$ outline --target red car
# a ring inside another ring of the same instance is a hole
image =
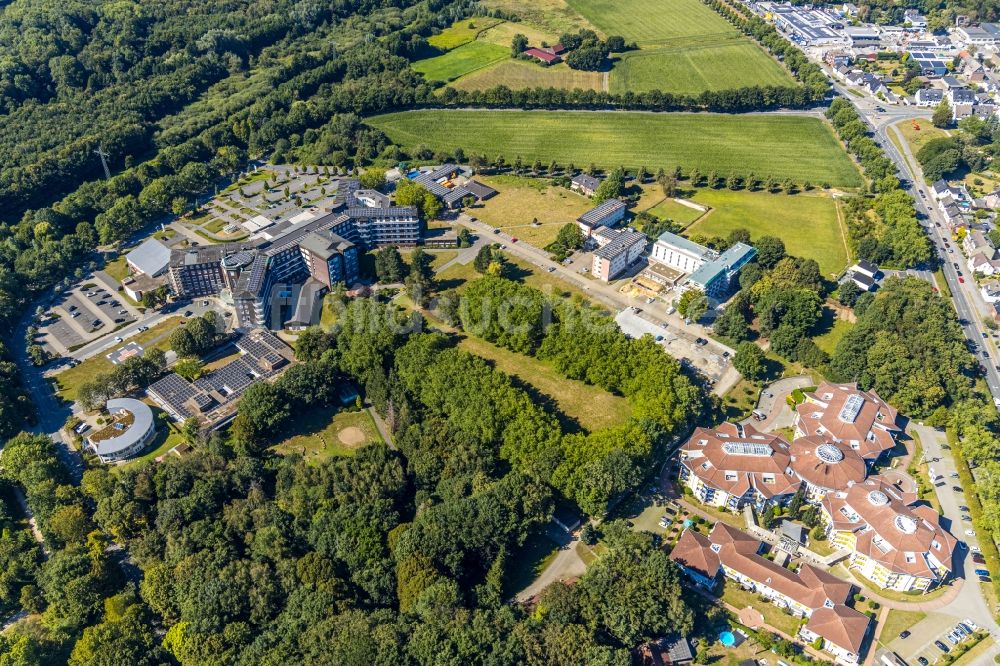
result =
[[[964,277],[959,276],[958,279],[959,283],[964,283]]]
[[[519,239],[516,237],[512,237],[511,240],[512,243],[517,243]]]

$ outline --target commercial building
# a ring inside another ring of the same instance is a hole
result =
[[[153,278],[165,272],[169,264],[170,258],[170,249],[158,240],[151,238],[145,241],[133,250],[126,254],[126,262],[130,272],[134,274],[143,275]]]
[[[659,236],[652,249],[651,260],[680,271],[689,274],[694,272],[707,262],[717,257],[718,253],[710,249],[681,236],[670,232],[665,232]]]
[[[128,459],[137,455],[147,448],[156,435],[155,423],[150,407],[141,401],[129,398],[117,398],[107,401],[106,406],[111,421],[87,437],[87,445],[104,464]]]
[[[828,441],[842,444],[856,452],[870,465],[886,452],[895,446],[895,436],[899,429],[896,423],[898,412],[874,392],[859,389],[856,384],[840,384],[824,383],[813,392],[805,394],[805,401],[796,407],[795,437],[817,436]]]
[[[606,282],[612,279],[634,263],[644,254],[647,243],[647,237],[643,233],[630,229],[619,230],[604,227],[596,231],[593,236],[599,247],[594,251],[592,261],[592,276]]]
[[[776,25],[789,35],[792,41],[807,46],[822,46],[845,43],[841,32],[845,26],[842,20],[834,11],[819,7],[813,8],[794,6],[788,3],[760,2],[757,9],[763,12],[766,18],[773,20]]]
[[[953,556],[958,540],[941,526],[939,514],[926,504],[916,505],[917,497],[877,478],[872,478],[847,489],[826,495],[820,506],[832,544],[851,553],[848,562],[850,568],[882,588],[905,592],[925,591],[947,579],[953,571]]]
[[[997,44],[1000,39],[1000,24],[992,23],[983,23],[978,26],[961,26],[956,29],[956,33],[963,42],[968,45],[975,45],[980,46]]]
[[[700,290],[710,297],[721,300],[730,292],[733,281],[741,269],[755,257],[757,252],[755,248],[742,242],[737,242],[716,258],[704,264],[688,277],[687,283],[691,286]]]
[[[736,585],[760,595],[769,602],[797,617],[809,618],[799,635],[808,643],[821,637],[824,649],[842,663],[853,664],[860,662],[860,652],[870,628],[868,616],[848,606],[854,591],[853,585],[809,564],[803,564],[794,572],[762,556],[764,543],[719,521],[707,537],[689,529],[685,529],[669,556],[692,581],[710,589],[714,588],[721,575]]]
[[[328,288],[339,283],[350,285],[358,279],[361,249],[388,246],[414,246],[420,241],[420,222],[415,207],[393,207],[387,197],[377,191],[360,189],[357,180],[340,182],[333,210],[320,215],[309,215],[296,222],[296,218],[262,230],[254,243],[208,245],[171,251],[168,269],[169,285],[178,298],[188,298],[225,293],[232,298],[239,326],[246,328],[258,326],[281,326],[292,313],[294,302],[282,307],[290,294],[303,292],[292,288],[311,278]]]
[[[258,328],[243,334],[234,344],[241,355],[223,366],[209,372],[192,382],[175,373],[171,373],[150,385],[146,394],[178,422],[192,417],[197,418],[204,428],[211,429],[227,423],[235,416],[239,398],[248,387],[257,381],[272,379],[281,373],[295,359],[292,350],[269,331]]]
[[[586,238],[590,238],[595,229],[605,226],[613,226],[626,217],[627,205],[619,199],[610,199],[589,210],[577,219],[577,223],[583,232]]]
[[[789,444],[779,435],[759,432],[750,425],[725,423],[713,430],[698,427],[680,450],[680,482],[688,487],[700,502],[736,512],[749,504],[760,510],[772,503],[782,504],[790,500],[801,485],[801,481],[792,473]]]
[[[704,292],[709,297],[721,300],[727,296],[734,278],[744,266],[756,256],[756,249],[739,241],[721,254],[676,234],[665,232],[659,236],[653,247],[650,259],[668,267],[690,274],[685,283],[689,287],[696,288]]]

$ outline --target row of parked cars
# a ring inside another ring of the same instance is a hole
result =
[[[967,618],[956,624],[954,628],[942,637],[934,641],[934,645],[942,652],[949,653],[951,649],[979,630],[978,625],[972,620]],[[925,656],[919,656],[917,660],[921,666],[928,666],[930,662]],[[910,636],[910,631],[903,631],[899,637],[904,639]]]

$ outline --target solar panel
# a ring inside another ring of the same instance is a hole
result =
[[[769,445],[753,442],[725,442],[722,446],[725,452],[732,455],[740,455],[766,457],[772,455],[773,451]]]
[[[853,423],[856,419],[864,403],[864,398],[859,394],[852,394],[846,400],[839,414],[839,418],[842,422],[849,423]]]

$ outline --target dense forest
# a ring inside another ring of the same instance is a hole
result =
[[[509,604],[509,579],[520,549],[547,522],[561,493],[545,479],[573,438],[561,447],[558,425],[505,376],[393,308],[364,299],[348,305],[337,333],[308,332],[296,352],[301,361],[275,384],[259,383],[245,397],[230,436],[214,435],[184,459],[114,471],[103,468],[86,471],[81,487],[72,486],[46,437],[20,435],[6,445],[0,479],[24,492],[44,538],[44,556],[27,531],[3,531],[4,578],[0,578],[0,605],[29,610],[33,617],[0,636],[0,660],[11,665],[68,660],[72,664],[253,664],[258,663],[547,664],[556,663],[629,664],[631,648],[645,639],[694,629],[695,607],[683,599],[677,571],[650,534],[632,531],[615,520],[601,527],[607,551],[574,586],[552,585],[532,610]],[[364,384],[393,424],[398,452],[381,445],[364,447],[353,457],[308,462],[295,455],[278,457],[266,450],[292,412],[336,402],[336,387],[347,378]],[[667,371],[676,364],[659,350]]]

